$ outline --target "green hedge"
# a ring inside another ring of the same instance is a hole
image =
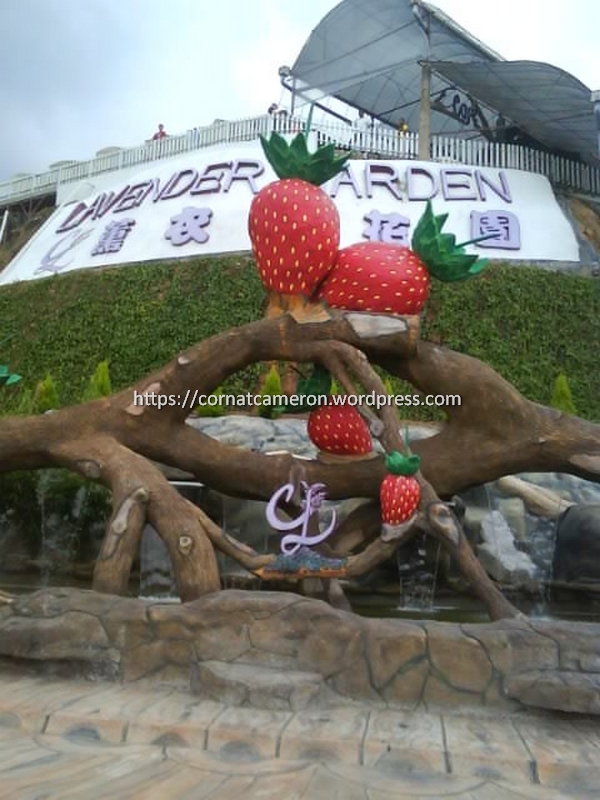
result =
[[[110,380],[114,391],[124,388],[167,362],[183,349],[222,330],[247,323],[261,315],[266,296],[250,257],[241,256],[138,265],[100,271],[79,271],[60,276],[0,287],[0,342],[7,336],[12,337],[0,347],[0,359],[23,376],[22,389],[31,388],[48,373],[55,379],[63,406],[80,401],[99,362],[108,359],[110,367]],[[251,372],[229,382],[233,391],[247,391]],[[7,410],[15,407],[16,398],[4,389],[0,402]]]
[[[55,379],[63,405],[80,400],[98,363],[108,358],[113,391],[121,389],[170,360],[180,350],[216,332],[251,321],[261,316],[266,296],[248,255],[137,265],[101,271],[84,271],[0,288],[0,342],[10,336],[0,347],[0,361],[23,376],[23,388],[31,388],[48,373]],[[548,405],[558,373],[566,374],[575,405],[581,416],[600,421],[600,372],[597,365],[600,348],[600,292],[596,281],[527,267],[493,266],[475,280],[445,286],[435,282],[424,322],[424,336],[486,361],[531,399]],[[234,377],[226,387],[232,391],[247,391],[254,386],[259,373],[257,368]],[[18,390],[2,389],[0,402],[8,412],[16,407]]]
[[[600,371],[598,367],[600,352],[600,285],[592,279],[520,266],[497,266],[489,268],[476,279],[458,284],[434,287],[424,325],[423,336],[485,361],[530,399],[546,405],[550,404],[554,384],[559,373],[566,374],[574,403],[581,417],[600,421]]]

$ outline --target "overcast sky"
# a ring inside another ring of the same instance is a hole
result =
[[[232,119],[264,113],[269,104],[283,99],[277,71],[280,64],[292,64],[311,31],[337,3],[333,0],[92,0],[1,0],[3,39],[0,51],[0,97],[3,119],[0,153],[0,181],[20,172],[40,172],[61,159],[88,159],[105,146],[133,147],[151,136],[161,121],[169,133],[182,133],[193,127],[210,124],[214,118]],[[469,31],[506,58],[547,61],[569,71],[593,89],[600,89],[598,42],[600,27],[600,0],[477,0],[438,0],[435,4]]]

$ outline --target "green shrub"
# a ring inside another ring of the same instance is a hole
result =
[[[60,400],[55,382],[51,375],[47,374],[45,378],[37,384],[33,398],[33,412],[37,414],[45,413],[46,411],[60,409]]]
[[[99,362],[94,372],[90,378],[88,385],[83,394],[82,401],[85,402],[94,400],[109,396],[112,392],[108,360],[104,360]]]
[[[569,415],[577,415],[577,411],[573,402],[572,395],[566,375],[563,373],[559,373],[554,384],[550,402],[550,406]]]
[[[19,394],[18,402],[16,405],[16,414],[28,416],[34,413],[35,404],[34,401],[34,392],[29,388],[22,388]]]
[[[531,401],[548,404],[548,390],[560,371],[568,373],[574,403],[583,418],[600,420],[600,372],[597,368],[597,357],[600,347],[600,290],[592,279],[523,266],[491,265],[483,274],[472,280],[446,285],[434,280],[423,324],[422,337],[475,357],[487,363]],[[416,410],[424,419],[429,415],[423,407]]]
[[[218,402],[211,404],[207,402],[203,404],[199,404],[194,410],[194,414],[199,417],[218,417],[223,416],[226,412],[226,407],[221,398],[223,394],[223,391],[221,387],[217,387],[211,396],[218,398]]]
[[[275,410],[273,402],[271,401],[263,405],[262,398],[271,398],[275,396],[281,396],[283,392],[281,377],[278,368],[272,364],[264,380],[260,395],[261,397],[261,404],[259,408],[259,415],[264,418],[273,419],[281,414]]]

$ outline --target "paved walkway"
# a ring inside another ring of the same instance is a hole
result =
[[[266,800],[401,800],[405,798],[492,800],[587,798],[600,797],[600,721],[562,716],[520,714],[508,717],[372,710],[361,707],[291,713],[235,708],[197,698],[175,689],[17,676],[0,673],[0,796],[9,800],[69,800],[80,797],[89,800],[158,800],[259,798]]]

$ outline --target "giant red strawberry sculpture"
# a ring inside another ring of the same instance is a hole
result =
[[[334,201],[319,187],[344,167],[348,157],[336,157],[333,144],[318,148],[314,153],[309,152],[304,134],[298,134],[290,143],[274,132],[269,140],[261,137],[264,153],[279,179],[267,185],[253,198],[249,212],[248,229],[260,277],[269,292],[269,314],[290,311],[298,319],[315,318],[326,319],[323,300],[331,307],[348,310],[405,315],[419,315],[429,297],[430,275],[446,282],[463,280],[481,272],[487,262],[465,252],[466,242],[458,246],[454,235],[442,232],[448,214],[435,215],[429,201],[414,233],[410,247],[374,241],[357,243],[340,250],[340,219]]]
[[[356,243],[339,251],[334,266],[320,286],[317,297],[326,301],[330,307],[377,313],[392,313],[400,315],[416,315],[421,312],[429,296],[430,274],[444,282],[464,280],[477,274],[483,270],[487,262],[465,252],[464,247],[468,242],[457,246],[454,234],[441,233],[448,214],[435,216],[429,201],[412,237],[411,247],[373,241]]]
[[[265,186],[252,200],[249,213],[248,228],[254,255],[262,282],[269,291],[272,305],[286,309],[286,302],[281,297],[299,296],[309,299],[334,265],[340,242],[340,223],[338,210],[329,196],[319,187],[342,169],[348,157],[336,158],[333,145],[323,146],[313,153],[309,153],[304,134],[298,134],[290,144],[279,134],[273,133],[269,140],[260,137],[267,159],[280,179]]]

